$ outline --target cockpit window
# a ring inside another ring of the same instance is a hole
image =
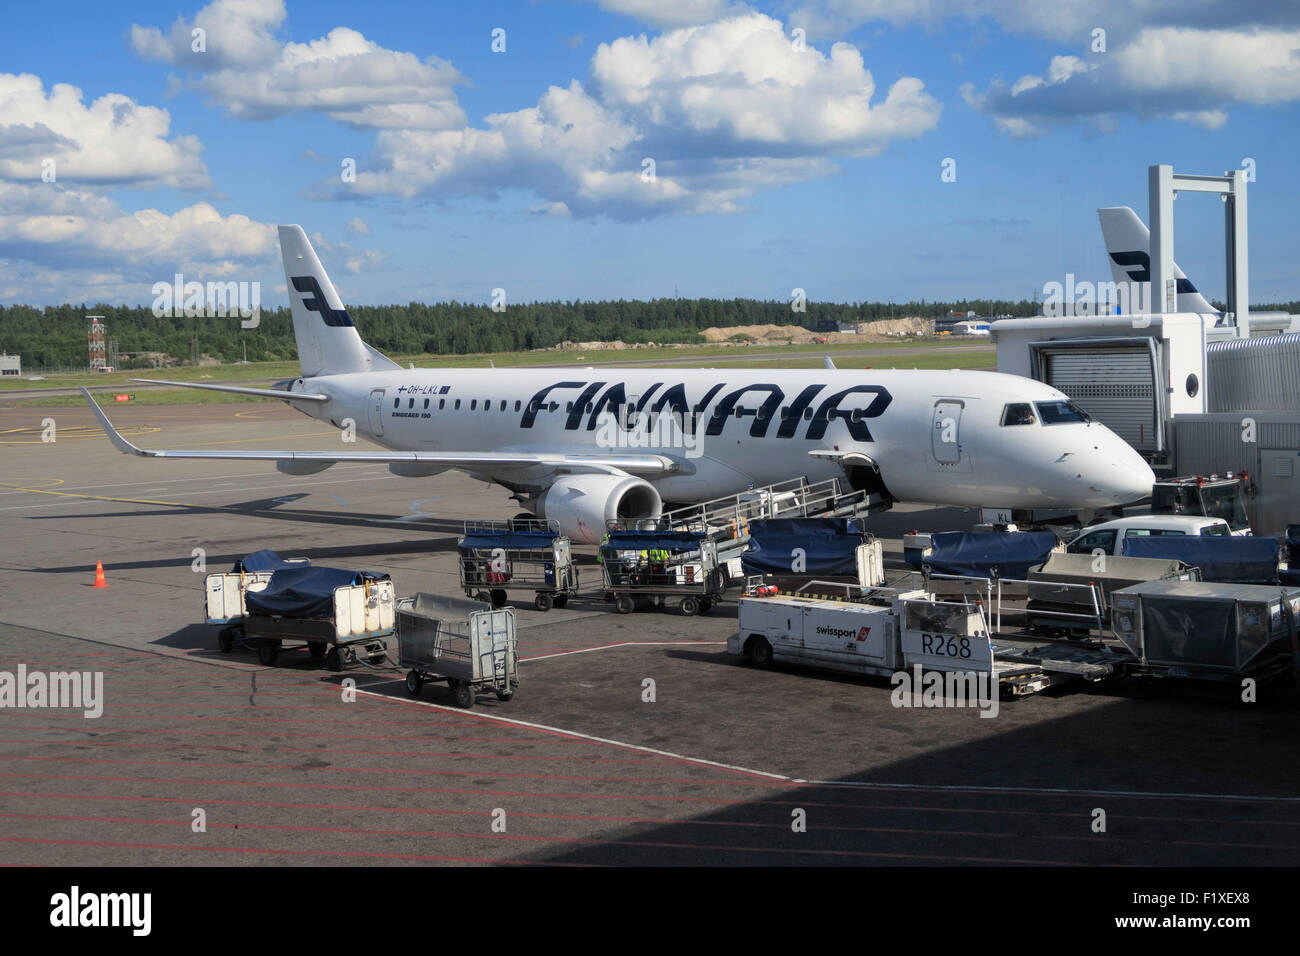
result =
[[[1028,403],[1013,403],[1005,406],[1001,422],[1002,426],[1032,425],[1036,421],[1032,406]]]
[[[1044,425],[1083,423],[1091,421],[1091,416],[1073,402],[1065,401],[1035,402],[1040,417]]]

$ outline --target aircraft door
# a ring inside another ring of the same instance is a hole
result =
[[[945,465],[958,465],[961,461],[960,423],[964,402],[957,400],[939,400],[935,405],[932,432],[932,452],[936,461]]]
[[[369,426],[371,434],[377,436],[383,436],[383,405],[386,389],[380,388],[371,390],[369,408]]]

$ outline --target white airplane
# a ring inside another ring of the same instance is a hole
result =
[[[802,476],[814,482],[834,477],[892,500],[979,507],[1094,509],[1129,503],[1149,495],[1155,477],[1145,461],[1115,433],[1089,418],[1060,391],[1027,378],[983,371],[560,369],[403,369],[362,341],[301,227],[278,228],[302,373],[283,390],[168,382],[163,384],[278,398],[312,417],[367,437],[387,451],[143,450],[119,435],[101,409],[85,394],[110,440],[124,453],[156,458],[266,460],[288,475],[311,475],[339,462],[384,463],[396,475],[420,478],[454,468],[505,488],[533,515],[557,520],[563,533],[575,541],[598,542],[609,523],[659,516],[665,506],[699,502]]]

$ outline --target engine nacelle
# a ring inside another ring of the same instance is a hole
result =
[[[623,527],[629,527],[638,519],[659,517],[662,510],[662,500],[657,490],[646,480],[628,475],[585,473],[559,477],[537,500],[537,513],[543,517],[558,521],[561,533],[576,542],[597,543],[605,536],[608,521],[615,520]]]

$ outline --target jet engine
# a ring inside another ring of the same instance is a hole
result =
[[[659,517],[662,510],[662,500],[657,490],[646,480],[628,475],[597,473],[584,473],[559,477],[537,500],[536,509],[540,516],[558,521],[561,532],[575,542],[598,543],[605,535],[608,521],[617,521],[620,526],[629,527],[638,519]]]

